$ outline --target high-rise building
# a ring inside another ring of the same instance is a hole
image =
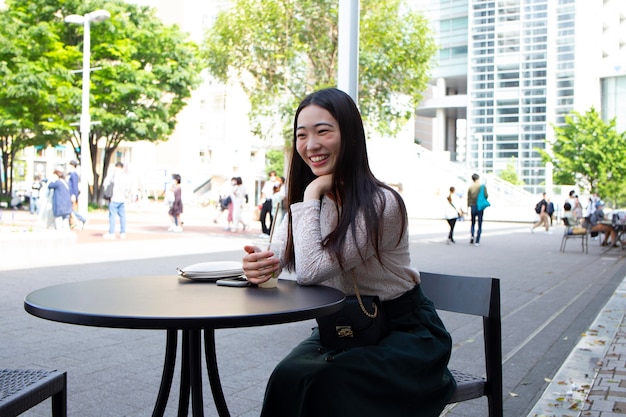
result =
[[[513,162],[528,191],[551,187],[552,183],[550,167],[545,165],[536,149],[545,149],[553,139],[553,126],[563,125],[566,115],[573,111],[584,113],[593,107],[600,111],[605,121],[617,117],[618,132],[626,130],[626,105],[617,98],[626,88],[626,2],[617,0],[421,0],[413,2],[431,21],[439,49],[434,69],[430,94],[417,111],[418,116],[433,118],[431,136],[422,141],[434,151],[448,151],[452,161],[463,162],[474,171],[497,174]]]

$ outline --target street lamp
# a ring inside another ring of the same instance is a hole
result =
[[[72,24],[82,24],[84,28],[83,49],[82,82],[82,105],[80,121],[80,150],[81,180],[79,183],[78,212],[86,216],[88,209],[88,187],[86,175],[87,173],[91,174],[91,159],[89,151],[90,117],[89,111],[90,69],[90,24],[100,22],[110,18],[110,12],[100,9],[86,14],[83,16],[74,14],[66,16],[64,22]]]

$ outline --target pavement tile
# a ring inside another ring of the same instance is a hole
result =
[[[155,387],[160,381],[164,351],[164,336],[161,332],[147,331],[129,332],[125,330],[81,327],[45,321],[25,314],[16,317],[12,312],[21,308],[21,298],[0,305],[0,313],[10,313],[15,320],[2,323],[3,341],[0,345],[0,357],[10,357],[14,364],[45,367],[51,362],[60,368],[82,370],[68,375],[71,389],[68,395],[71,417],[149,416],[156,397]],[[212,211],[197,207],[186,219],[185,232],[169,234],[165,207],[154,206],[129,209],[127,239],[107,241],[101,237],[107,228],[106,212],[91,213],[86,229],[68,233],[39,229],[34,218],[17,213],[5,214],[0,222],[0,242],[3,260],[0,271],[31,267],[79,264],[85,262],[100,262],[154,258],[171,256],[172,245],[188,248],[189,254],[234,250],[259,236],[260,228],[255,225],[244,233],[225,232],[222,225],[212,224]],[[556,398],[567,398],[567,390],[583,411],[582,417],[623,417],[626,411],[626,327],[624,320],[626,285],[624,281],[577,344],[536,404],[557,403]],[[216,331],[216,348],[220,361],[228,364],[220,373],[232,416],[237,417],[258,416],[267,378],[276,363],[310,332],[315,322],[275,326],[268,340],[268,328],[229,329]],[[486,398],[481,398],[450,409],[446,415],[453,417],[480,416],[486,408]],[[456,327],[448,329],[460,340],[480,340],[468,321],[456,320]],[[35,289],[46,285],[46,276],[33,277],[31,282],[14,283],[24,295]],[[555,283],[546,278],[534,288],[535,294],[525,294],[528,300],[503,300],[503,304],[509,301],[527,302],[537,294],[550,291]],[[482,374],[482,365],[476,361],[453,361],[450,366]],[[205,416],[216,416],[208,384],[204,380]],[[46,401],[23,415],[29,417],[49,415],[50,402]],[[175,381],[165,415],[176,415],[177,396]],[[40,252],[34,260],[21,255],[29,252],[35,234]],[[268,357],[249,355],[240,360],[250,346],[272,354]],[[72,281],[81,276],[80,268],[70,269],[63,280]],[[510,351],[520,342],[503,339],[504,351]],[[533,322],[534,316],[521,316],[517,325]],[[464,348],[476,349],[476,357],[482,357],[480,342]],[[44,328],[51,337],[42,344],[39,336]],[[562,402],[557,410],[566,415],[568,402]],[[558,415],[532,411],[528,417]],[[509,396],[512,389],[504,379],[504,395]],[[63,351],[68,339],[75,341],[70,351]],[[489,250],[489,239],[483,245],[475,250]],[[211,238],[225,235],[232,238],[227,241]],[[555,343],[546,337],[535,343]],[[242,334],[248,344],[241,346]],[[20,352],[14,348],[18,346],[27,346]],[[138,351],[143,352],[139,360],[134,353]],[[59,253],[72,254],[59,259]],[[558,255],[565,261],[568,253]],[[507,265],[501,265],[501,272],[506,271]],[[533,355],[532,349],[521,354]],[[97,416],[93,413],[94,408],[100,410]],[[606,256],[622,252],[614,250]],[[527,314],[539,314],[538,309]],[[19,338],[20,344],[10,342]],[[275,339],[282,342],[273,346]],[[532,236],[537,239],[549,236]],[[557,309],[561,306],[544,306]]]

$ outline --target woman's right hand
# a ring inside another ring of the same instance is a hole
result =
[[[280,265],[280,260],[274,256],[274,252],[268,250],[264,251],[256,246],[247,245],[243,247],[246,254],[243,258],[242,263],[243,270],[249,282],[255,284],[259,284],[264,282],[275,276],[279,276],[281,268]]]
[[[325,194],[332,191],[333,187],[333,177],[332,173],[327,175],[322,175],[316,178],[306,187],[303,198],[303,201],[312,200],[318,200]]]

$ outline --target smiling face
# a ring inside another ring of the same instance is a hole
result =
[[[301,110],[298,116],[296,126],[296,148],[298,153],[304,161],[310,168],[314,175],[319,176],[332,174],[335,168],[339,156],[341,144],[341,137],[338,123],[335,119],[328,111],[321,107],[316,105],[309,105]]]

